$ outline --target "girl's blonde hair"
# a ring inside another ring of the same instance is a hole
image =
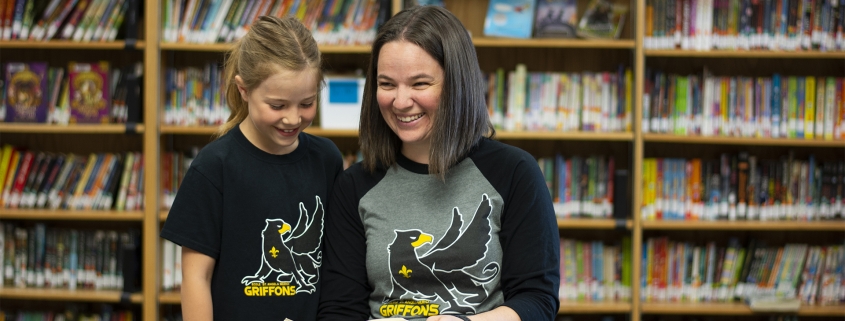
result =
[[[215,137],[221,137],[248,117],[248,103],[241,98],[234,76],[240,76],[248,92],[257,88],[261,83],[280,70],[301,71],[307,68],[314,68],[318,74],[318,82],[322,85],[323,77],[321,62],[321,56],[318,46],[311,33],[303,24],[293,17],[280,18],[272,16],[261,16],[250,28],[249,32],[242,38],[234,44],[232,49],[226,54],[224,66],[224,73],[226,81],[226,99],[231,112],[226,123],[219,127]]]

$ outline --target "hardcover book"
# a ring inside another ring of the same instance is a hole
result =
[[[538,0],[534,28],[534,36],[538,38],[572,38],[576,37],[577,15],[577,5],[575,0]]]
[[[579,37],[588,38],[598,38],[615,39],[619,37],[624,24],[625,18],[628,8],[624,5],[612,3],[607,0],[593,0],[587,8],[578,25],[577,33]]]
[[[25,63],[11,62],[6,64],[6,122],[45,122],[47,118],[48,105],[47,88],[47,64],[43,62],[35,62]]]
[[[84,63],[70,62],[68,70],[69,74],[70,121],[70,123],[108,123],[110,106],[109,97],[109,66],[108,62],[91,63]]]
[[[531,38],[532,29],[535,11],[534,8],[534,1],[520,0],[490,0],[488,10],[485,20],[483,32],[485,36],[490,36],[516,38],[520,38],[524,39]]]

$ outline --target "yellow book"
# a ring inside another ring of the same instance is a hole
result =
[[[805,98],[804,127],[804,139],[814,139],[815,109],[815,97],[816,93],[815,84],[816,81],[814,77],[810,76],[806,77],[805,94],[804,93]]]
[[[13,148],[11,154],[11,159],[10,157],[8,168],[3,186],[2,195],[1,199],[4,206],[8,203],[13,185],[16,177],[17,167],[19,166],[21,155],[20,151]]]
[[[14,150],[13,146],[8,144],[4,144],[0,153],[2,153],[0,157],[0,183],[0,187],[5,186],[5,180],[8,170],[10,161]],[[0,190],[0,197],[2,194],[2,190]]]
[[[71,199],[70,198],[68,209],[77,209],[79,205],[81,205],[80,201],[84,190],[87,183],[92,172],[97,159],[96,153],[91,153],[85,167],[85,169],[79,179],[74,190],[74,193]]]
[[[110,153],[105,153],[104,158],[97,173],[93,182],[93,185],[87,193],[85,193],[84,199],[83,206],[85,210],[91,209],[93,202],[98,194],[100,193],[103,187],[104,182],[108,173],[110,173],[113,167],[112,162],[113,155]]]

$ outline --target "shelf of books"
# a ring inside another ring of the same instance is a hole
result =
[[[739,137],[701,136],[686,136],[666,134],[647,133],[649,134],[642,134],[643,141],[646,143],[667,143],[690,144],[723,145],[743,145],[766,146],[783,146],[835,148],[841,148],[845,147],[845,140],[806,139],[792,138],[761,138]]]
[[[0,208],[0,220],[18,219],[33,220],[56,220],[79,221],[143,221],[143,211],[117,211],[111,210],[107,211],[75,210],[26,209],[20,209]]]
[[[129,294],[121,291],[113,290],[109,290],[77,289],[73,290],[63,289],[35,289],[13,288],[6,287],[0,290],[0,298],[8,299],[29,300],[60,301],[94,302],[117,303],[123,302],[126,295],[128,297],[129,302],[141,304],[143,300],[143,296],[139,293],[133,293]]]
[[[643,230],[702,230],[725,231],[735,230],[744,231],[840,231],[845,232],[845,221],[841,220],[809,221],[702,221],[664,221],[642,221],[641,224]]]
[[[144,49],[147,44],[143,41],[122,41],[124,40],[101,42],[80,42],[69,40],[60,40],[40,41],[28,40],[24,41],[20,40],[0,40],[0,48],[11,49],[65,49],[88,50],[114,50],[137,49]]]
[[[738,302],[725,303],[695,302],[697,303],[679,302],[669,302],[665,303],[642,303],[641,308],[642,313],[647,314],[689,315],[722,315],[745,316],[757,314],[762,314],[762,312],[755,312],[747,304]],[[797,312],[788,312],[794,313],[800,316],[845,316],[845,306],[808,306],[804,305],[799,308]]]
[[[198,51],[221,52],[225,52],[231,49],[233,43],[175,43],[163,42],[159,44],[161,50],[178,51]],[[353,45],[349,46],[341,45],[326,45],[324,44],[319,46],[321,53],[328,54],[349,53],[368,54],[370,53],[371,47],[367,45]]]
[[[809,51],[780,51],[752,50],[711,50],[699,51],[677,50],[672,49],[668,50],[644,50],[645,57],[670,57],[693,58],[781,58],[801,60],[802,59],[841,59],[845,58],[845,52],[831,52]]]
[[[561,301],[558,313],[563,314],[626,314],[631,312],[631,302],[579,302]]]
[[[66,124],[62,125],[54,124],[22,123],[0,122],[0,133],[19,133],[38,134],[42,133],[59,134],[116,134],[133,133],[140,134],[144,132],[145,128],[144,124]]]
[[[488,47],[530,48],[580,48],[603,49],[634,49],[635,45],[634,40],[620,40],[612,39],[608,40],[602,39],[587,39],[589,40],[579,39],[522,39],[491,37],[473,37],[473,44],[477,47],[481,48]]]
[[[159,303],[164,304],[181,304],[181,295],[180,291],[176,290],[177,291],[169,291],[161,292],[159,295]]]
[[[633,225],[632,220],[620,219],[611,219],[589,218],[558,218],[557,221],[558,228],[563,229],[631,229]]]

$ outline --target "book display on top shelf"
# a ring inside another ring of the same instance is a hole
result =
[[[487,36],[513,38],[526,39],[531,38],[536,11],[535,6],[535,1],[531,0],[490,0],[486,16],[484,20],[484,29],[483,34]]]
[[[569,73],[551,72],[528,72],[525,64],[517,64],[514,71],[506,71],[502,68],[488,75],[488,94],[487,101],[492,123],[498,129],[509,131],[545,131],[620,132],[631,132],[633,97],[633,76],[631,70],[622,66],[615,72],[573,72]]]
[[[652,237],[644,241],[641,275],[641,301],[646,302],[732,302],[739,301],[749,303],[766,299],[798,300],[802,305],[838,305],[845,301],[845,275],[842,270],[845,265],[845,248],[841,245],[810,245],[802,243],[789,243],[782,245],[768,245],[752,238],[745,246],[738,238],[731,238],[725,246],[712,242],[701,243],[677,241],[664,237]]]
[[[538,0],[534,25],[534,37],[541,38],[572,38],[576,37],[577,16],[577,4],[575,0]]]
[[[723,154],[716,160],[672,158],[644,158],[643,170],[641,218],[646,221],[669,220],[711,221],[715,220],[746,221],[807,221],[841,219],[845,218],[845,162],[841,160],[833,161],[816,161],[813,156],[806,160],[796,159],[791,153],[778,160],[763,160],[744,152],[737,155]]]
[[[135,22],[135,17],[127,17],[127,15],[135,15],[137,10],[132,7],[138,5],[137,0],[10,0],[6,0],[4,4],[0,6],[0,34],[3,40],[38,41],[47,41],[55,39],[77,42],[100,42],[115,41],[122,27],[137,28],[134,24],[125,22]]]
[[[623,28],[628,9],[626,5],[614,3],[607,0],[591,0],[591,1],[584,14],[581,18],[577,26],[577,36],[589,39],[618,39]]]
[[[294,16],[310,29],[316,41],[322,45],[359,45],[371,43],[375,36],[377,26],[389,16],[390,1],[382,0],[328,1],[257,1],[239,0],[207,1],[189,0],[185,1],[164,0],[162,10],[162,41],[169,43],[231,43],[244,36],[252,23],[261,16]]]
[[[784,138],[814,140],[845,140],[845,104],[842,95],[845,85],[841,77],[785,76],[775,73],[771,77],[715,76],[706,71],[701,75],[684,75],[648,70],[643,95],[643,116],[642,129],[644,133],[665,133],[686,136],[723,136],[757,138]]]
[[[645,49],[715,50],[767,50],[804,51],[808,50],[823,51],[840,51],[845,49],[843,30],[845,7],[840,0],[824,1],[788,0],[766,1],[716,0],[685,1],[671,0],[647,0],[646,4],[644,44]]]

